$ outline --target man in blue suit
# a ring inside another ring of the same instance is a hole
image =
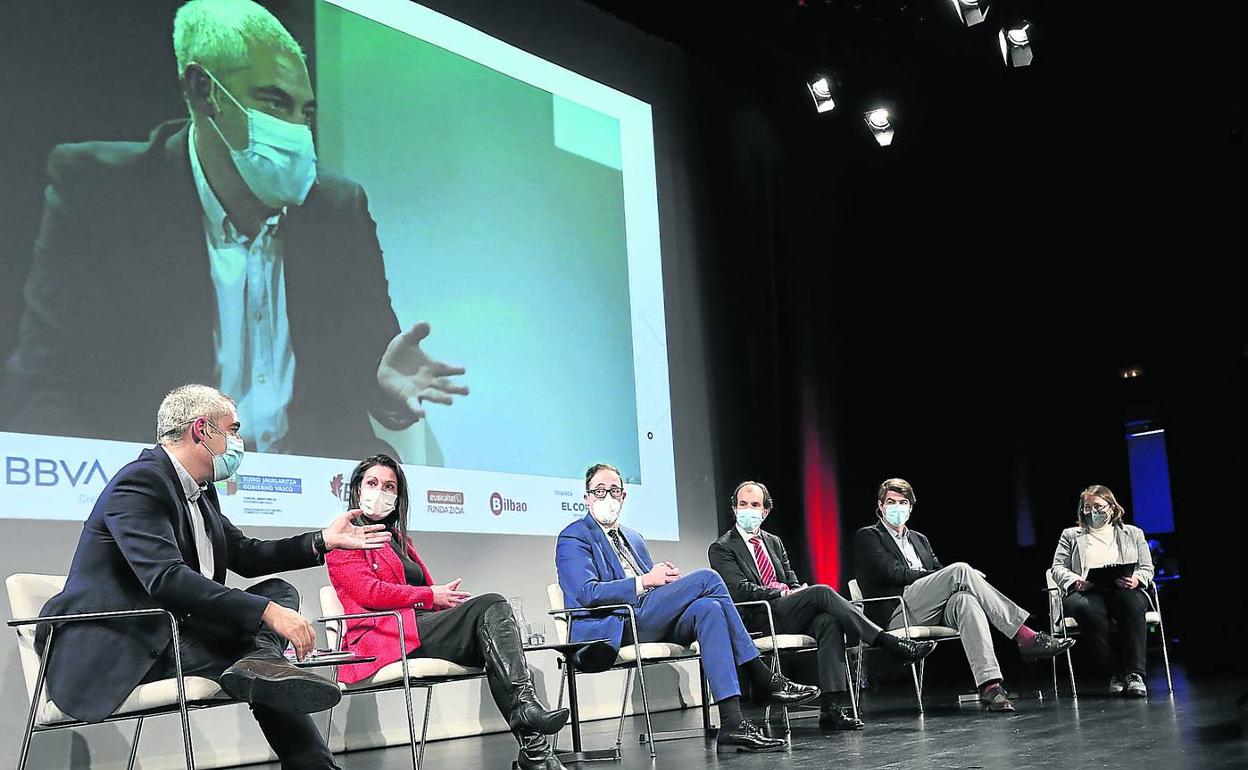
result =
[[[635,643],[664,641],[686,644],[699,641],[704,669],[722,721],[717,743],[747,752],[782,750],[785,741],[767,737],[758,725],[742,717],[739,701],[740,689],[736,670],[739,665],[770,703],[792,705],[818,698],[818,688],[793,683],[763,664],[720,575],[707,568],[684,575],[672,562],[654,562],[640,533],[619,525],[619,517],[626,495],[619,470],[602,462],[587,469],[585,501],[591,513],[564,528],[557,540],[556,569],[567,606],[588,607],[626,603],[635,606],[637,639],[626,625],[626,613],[615,609],[575,616],[570,633],[573,641],[606,638],[614,648]]]

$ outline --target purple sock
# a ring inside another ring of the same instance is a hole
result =
[[[1019,629],[1014,638],[1020,647],[1026,647],[1033,643],[1037,635],[1036,632],[1024,624]]]

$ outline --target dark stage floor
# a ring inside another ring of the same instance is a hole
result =
[[[955,692],[933,681],[925,693],[926,713],[920,717],[914,709],[913,691],[904,689],[904,682],[890,684],[880,692],[864,694],[865,731],[854,733],[822,733],[813,719],[793,720],[791,747],[784,752],[761,755],[716,753],[713,741],[690,739],[660,742],[653,765],[645,747],[636,741],[643,724],[639,716],[627,719],[622,762],[589,762],[578,767],[596,770],[731,768],[1079,768],[1248,768],[1248,734],[1235,703],[1248,688],[1248,681],[1188,681],[1178,667],[1174,670],[1175,694],[1168,697],[1160,670],[1149,679],[1150,698],[1146,701],[1110,697],[1088,680],[1077,702],[1067,695],[1056,701],[1049,690],[1042,701],[1034,696],[1042,681],[1011,683],[1022,694],[1016,715],[987,714],[972,708],[958,708]],[[430,743],[424,765],[427,770],[476,770],[480,768],[509,768],[516,746],[510,735],[500,734]],[[403,770],[411,765],[407,747],[340,754],[338,761],[345,770]],[[615,720],[589,723],[583,727],[586,748],[606,748],[615,741]],[[699,710],[657,714],[654,727],[659,730],[700,725]],[[783,728],[778,716],[772,723],[772,734],[778,734]]]

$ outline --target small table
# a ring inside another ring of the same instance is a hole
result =
[[[287,661],[299,668],[307,668],[348,665],[375,662],[376,656],[335,656],[308,657],[301,661],[288,657]]]
[[[610,644],[606,638],[586,641],[537,645],[524,647],[525,653],[546,650],[555,651],[561,655],[568,672],[568,691],[571,716],[572,750],[556,752],[557,757],[564,763],[607,760],[620,761],[621,757],[619,748],[585,751],[582,747],[576,679],[576,657],[589,647],[601,644]]]

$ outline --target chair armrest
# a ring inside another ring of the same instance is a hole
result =
[[[176,616],[166,608],[145,608],[147,609],[92,612],[7,620],[7,626],[14,628],[42,623],[66,623],[109,620],[125,620],[162,615],[168,619],[171,631],[171,639],[174,657],[178,697],[181,706],[185,710],[185,684],[181,658],[179,623]],[[48,656],[55,634],[54,628],[48,634],[44,651],[40,656],[40,664],[32,701],[37,701],[42,692]]]
[[[862,604],[874,602],[889,601],[901,601],[903,598],[899,595],[893,595],[891,596],[887,596],[866,598],[851,600],[851,603]]]
[[[549,610],[548,614],[552,615],[567,614],[578,612],[587,612],[614,609],[627,609],[631,614],[635,614],[635,610],[632,605],[624,603],[620,604],[611,604],[599,605],[592,607],[577,607]]]
[[[388,610],[386,611],[378,611],[359,613],[338,615],[326,616],[317,618],[317,622],[323,622],[371,618],[390,616],[400,618],[400,610]]]
[[[772,641],[773,658],[773,669],[778,662],[779,654],[779,650],[773,612],[770,602],[763,600],[751,600],[740,602],[734,602],[734,606],[738,607],[753,606],[760,605],[764,607],[767,615],[768,631]]]
[[[15,619],[7,621],[7,625],[13,628],[41,623],[63,623],[135,618],[156,615],[166,615],[176,627],[177,622],[176,618],[170,611],[160,608],[150,608],[146,609],[119,611],[108,611],[28,618]]]
[[[873,602],[891,601],[895,601],[899,602],[903,613],[903,628],[906,632],[906,639],[911,638],[909,634],[910,623],[906,603],[901,595],[891,595],[889,596],[873,597],[854,600],[850,600],[851,603],[860,605]]]
[[[594,607],[579,607],[548,610],[548,615],[567,615],[570,636],[570,628],[573,621],[577,619],[571,613],[622,609],[626,610],[634,644],[639,644],[636,622],[635,608],[629,603],[599,605]],[[637,660],[640,661],[640,655]]]
[[[401,612],[397,610],[386,610],[359,613],[325,616],[317,618],[318,623],[338,622],[355,619],[377,618],[390,616],[395,618],[398,626],[398,636],[397,640],[398,654],[398,660],[402,662],[405,682],[408,677],[408,661],[405,643],[405,634],[404,623]],[[338,651],[342,651],[346,636],[345,628],[339,632]],[[336,677],[337,666],[333,669]]]

